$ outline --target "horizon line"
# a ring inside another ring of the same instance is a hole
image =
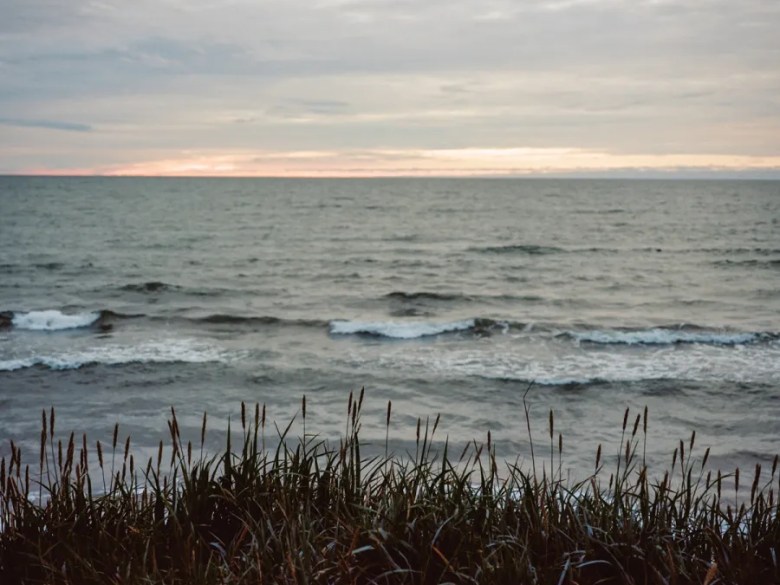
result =
[[[687,172],[654,170],[627,172],[555,173],[471,174],[432,174],[421,175],[417,174],[325,175],[312,174],[290,175],[254,175],[194,174],[190,175],[152,174],[112,174],[90,173],[50,173],[0,172],[0,177],[37,178],[142,179],[229,179],[320,180],[360,180],[383,179],[459,179],[470,180],[477,179],[508,180],[526,179],[537,180],[572,179],[581,180],[688,180],[692,181],[725,180],[780,181],[780,169],[766,169],[763,173],[750,170],[697,171],[693,170]]]

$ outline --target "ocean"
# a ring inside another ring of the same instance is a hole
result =
[[[591,471],[599,442],[610,456],[617,454],[625,408],[635,416],[648,407],[647,460],[662,470],[671,463],[673,447],[696,431],[697,454],[711,448],[710,463],[727,471],[770,461],[780,449],[780,181],[729,181],[498,179],[385,179],[355,180],[0,177],[0,454],[7,456],[12,439],[32,464],[36,462],[42,409],[55,408],[59,431],[109,442],[115,422],[140,453],[151,453],[168,434],[166,422],[174,406],[184,435],[199,438],[202,413],[208,411],[211,446],[221,444],[230,418],[235,429],[242,401],[266,404],[269,419],[301,435],[301,397],[307,400],[306,433],[334,441],[344,432],[348,395],[365,387],[362,437],[368,451],[384,452],[387,403],[393,401],[389,449],[399,455],[414,451],[417,420],[442,416],[435,437],[456,447],[491,436],[499,457],[529,465],[530,448],[522,398],[529,405],[536,457],[549,460],[548,412],[554,410],[556,465],[559,433],[563,436],[562,470],[579,477]]]

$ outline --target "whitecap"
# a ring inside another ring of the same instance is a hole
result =
[[[44,310],[40,311],[35,311],[14,313],[12,320],[12,324],[16,329],[36,331],[56,331],[88,327],[95,323],[100,317],[100,312],[89,312],[70,314],[66,314],[58,310]]]

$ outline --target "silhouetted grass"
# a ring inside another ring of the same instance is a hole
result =
[[[200,445],[184,444],[174,412],[169,422],[170,446],[140,468],[134,461],[129,441],[119,442],[116,427],[111,446],[55,438],[55,412],[42,413],[41,455],[31,471],[14,444],[0,468],[0,584],[180,583],[184,584],[331,583],[573,583],[763,584],[780,582],[780,527],[775,500],[778,458],[767,476],[757,465],[753,478],[741,486],[739,474],[704,473],[708,454],[694,461],[695,435],[676,448],[670,470],[655,481],[644,464],[648,411],[633,418],[626,410],[618,464],[607,477],[599,447],[592,478],[569,486],[561,478],[561,436],[555,434],[553,412],[549,417],[550,459],[535,457],[530,470],[497,460],[489,433],[486,445],[472,443],[460,454],[431,448],[438,421],[419,421],[415,453],[397,457],[362,458],[359,434],[363,391],[348,401],[346,436],[335,446],[305,435],[306,401],[302,401],[303,439],[289,440],[290,425],[276,432],[279,445],[267,451],[265,408],[241,409],[242,444],[232,446],[229,431],[225,451],[215,457],[202,454],[207,424],[204,414]],[[392,409],[388,402],[387,429]]]

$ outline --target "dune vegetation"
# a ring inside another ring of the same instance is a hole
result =
[[[439,420],[418,422],[415,452],[371,457],[361,455],[361,393],[348,401],[345,433],[337,445],[306,434],[306,399],[301,403],[302,438],[291,438],[291,426],[269,430],[263,406],[241,407],[240,442],[230,437],[220,454],[204,453],[207,419],[204,414],[199,445],[184,441],[174,411],[169,421],[170,443],[144,465],[135,463],[129,439],[121,441],[117,427],[109,445],[89,444],[85,438],[56,439],[54,411],[43,412],[39,460],[26,462],[15,444],[0,465],[0,584],[171,584],[348,583],[665,584],[780,584],[780,521],[776,499],[780,485],[777,456],[770,471],[758,467],[748,476],[707,471],[708,452],[694,458],[695,434],[676,448],[669,469],[656,475],[644,465],[648,413],[625,413],[617,463],[605,464],[601,449],[596,453],[592,477],[570,484],[561,476],[561,435],[556,433],[552,411],[547,422],[550,445],[536,445],[537,455],[525,466],[497,459],[489,433],[486,444],[471,442],[463,452],[452,453],[445,442],[434,441]],[[387,403],[387,434],[393,407]],[[531,440],[531,422],[526,404],[526,422]]]

